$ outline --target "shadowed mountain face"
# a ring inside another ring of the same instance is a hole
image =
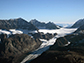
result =
[[[76,32],[80,33],[84,33],[84,25],[81,26],[74,32],[78,33]]]
[[[31,38],[31,37],[25,34],[21,34],[11,35],[8,39],[7,36],[8,35],[2,34],[0,36],[1,41],[0,44],[0,63],[20,63],[21,60],[29,53],[33,51],[39,47],[42,42],[40,40]]]
[[[29,63],[84,63],[84,34],[80,33],[82,34],[76,34],[78,33],[74,34],[76,33],[72,34],[71,34],[64,37],[59,38],[55,41],[58,43],[56,43],[50,47],[50,49],[45,52],[40,56]],[[71,43],[67,46],[61,46],[58,44],[61,43],[61,45],[63,45],[67,43],[68,43],[69,40],[70,42]]]
[[[48,40],[52,38],[56,35],[57,35],[57,33],[51,34],[49,33],[45,34],[41,32],[37,33],[31,35],[36,39],[44,39]]]
[[[61,37],[59,38],[58,38],[53,46],[54,49],[58,47],[64,47],[67,43],[68,45],[68,42],[66,38],[65,37]]]
[[[8,29],[6,30],[11,29],[22,29],[35,30],[37,29],[34,25],[21,18],[17,18],[19,19],[15,19],[5,20],[0,20],[0,29]]]
[[[39,21],[35,19],[30,21],[30,22],[38,28],[41,29],[59,29],[61,27],[59,26],[58,26],[53,23],[49,22],[50,23],[39,22]]]
[[[73,28],[79,28],[74,32],[79,33],[84,33],[84,19],[81,19],[77,21],[72,27]]]
[[[84,25],[84,19],[81,19],[77,21],[72,27],[73,28],[77,28],[83,25]]]

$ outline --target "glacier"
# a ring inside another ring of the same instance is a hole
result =
[[[51,39],[50,40],[40,39],[43,43],[41,44],[39,48],[34,51],[30,54],[25,57],[21,62],[22,63],[26,63],[24,62],[28,63],[32,60],[36,58],[40,55],[45,51],[49,49],[50,46],[54,44],[57,38],[62,37],[68,34],[72,33],[78,29],[76,28],[62,28],[58,29],[54,29],[52,30],[44,29],[40,29],[39,32],[42,32],[46,34],[47,33],[53,33],[51,34],[57,33],[57,35]],[[67,44],[63,46],[67,46],[71,43],[69,41],[68,44]]]

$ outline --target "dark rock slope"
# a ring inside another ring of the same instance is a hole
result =
[[[27,54],[33,51],[39,47],[42,42],[40,40],[31,38],[31,37],[25,34],[21,34],[11,35],[8,39],[7,36],[8,35],[2,34],[0,36],[1,41],[0,44],[0,63],[20,63],[21,60],[27,55],[29,55]]]
[[[68,43],[68,42],[66,38],[65,37],[61,37],[59,38],[58,38],[53,46],[53,48],[64,47],[66,43],[67,45]]]
[[[78,33],[84,33],[84,25],[83,25],[79,27],[75,32]]]
[[[31,35],[36,39],[40,39],[38,38],[43,39],[44,39],[48,40],[52,38],[56,35],[57,35],[57,33],[51,34],[52,33],[47,33],[45,34],[41,32],[37,33]]]
[[[83,25],[84,25],[84,19],[81,19],[79,20],[71,26],[73,27],[71,28],[77,28]]]
[[[74,32],[77,33],[84,33],[84,19],[81,19],[77,21],[72,27],[73,28],[79,28]]]
[[[0,20],[0,29],[8,29],[6,30],[11,29],[22,29],[35,30],[37,29],[34,25],[21,18],[17,18],[17,19],[3,20]]]
[[[33,19],[35,20],[31,20],[30,23],[31,23],[37,27],[37,28],[42,29],[59,29],[61,27],[59,26],[58,26],[55,24],[51,22],[46,23],[42,22],[37,21],[39,20]]]
[[[74,34],[68,35],[64,37],[58,38],[56,42],[57,42],[57,43],[55,43],[52,47],[51,45],[50,49],[45,52],[40,56],[29,63],[84,63],[84,34],[79,33],[81,34],[77,33],[79,34],[75,33]],[[62,47],[64,46],[61,47],[59,44],[58,46],[58,41],[59,42],[64,44],[65,42],[65,44],[69,41],[72,43],[70,45]]]

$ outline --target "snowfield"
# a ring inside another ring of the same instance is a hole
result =
[[[54,44],[57,38],[62,37],[68,34],[72,33],[78,29],[76,28],[62,28],[60,29],[51,30],[45,29],[40,29],[39,32],[42,32],[46,34],[47,33],[53,33],[51,34],[57,33],[59,35],[57,35],[48,41],[44,39],[39,39],[43,42],[40,46],[40,47],[30,54],[24,58],[21,62],[21,63],[25,63],[25,62],[29,63],[30,61],[34,59],[40,55],[45,51],[49,49],[50,46]],[[64,46],[68,46],[70,43],[69,41],[67,45],[66,43]]]
[[[10,32],[5,30],[1,30],[0,28],[0,34],[7,34],[8,35],[12,33]]]
[[[70,44],[69,40],[68,43],[63,46],[68,46]]]
[[[7,39],[10,35],[15,34],[23,34],[23,32],[19,30],[14,29],[10,29],[8,32],[8,30],[4,30],[0,29],[0,34],[7,34]]]
[[[19,30],[14,29],[10,29],[8,32],[8,30],[4,30],[0,29],[0,34],[5,34],[9,35],[14,34],[23,34],[23,32]]]
[[[12,29],[8,30],[13,33],[11,34],[23,34],[23,32],[19,30]]]

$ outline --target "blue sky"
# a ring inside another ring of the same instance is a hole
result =
[[[49,21],[58,23],[59,22],[70,22],[68,23],[76,22],[76,20],[83,18],[84,18],[84,0],[0,0],[0,19],[12,19],[21,17],[26,20],[29,21],[32,19],[36,19],[40,21],[47,22]]]

